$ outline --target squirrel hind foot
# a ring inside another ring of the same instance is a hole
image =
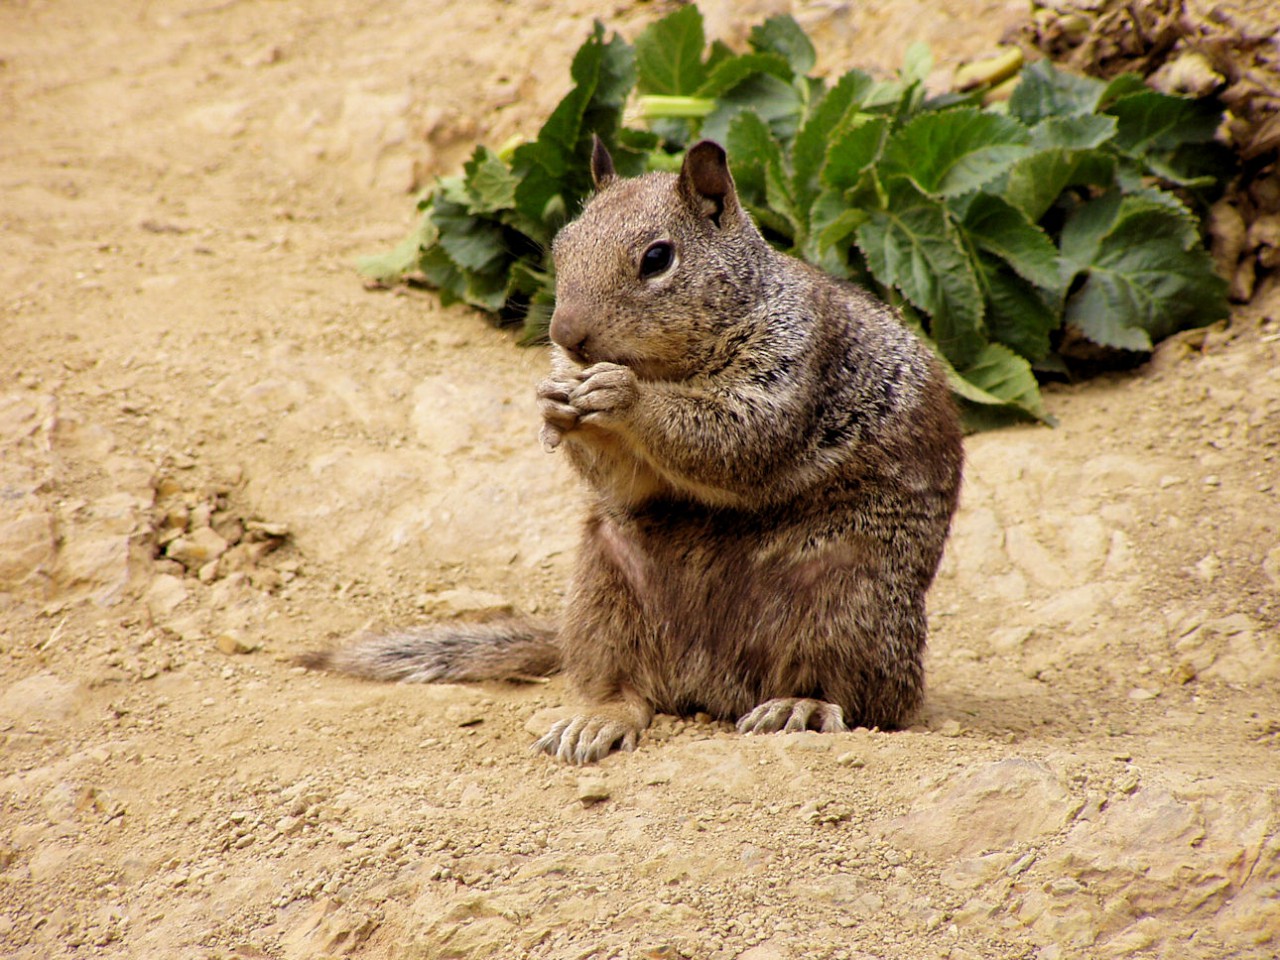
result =
[[[776,698],[765,701],[738,720],[736,727],[739,732],[745,734],[756,734],[813,730],[825,733],[844,732],[849,729],[844,719],[842,708],[836,704],[809,698]]]

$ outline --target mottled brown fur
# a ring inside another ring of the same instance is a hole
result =
[[[591,762],[618,747],[631,748],[655,711],[683,714],[703,711],[749,732],[904,725],[918,707],[924,690],[925,595],[937,569],[956,502],[962,463],[960,430],[937,363],[888,308],[865,292],[771,249],[741,208],[721,148],[705,142],[690,149],[682,172],[619,180],[601,147],[593,160],[599,193],[554,243],[558,281],[552,373],[540,386],[544,445],[564,451],[589,488],[589,508],[570,592],[554,646],[544,636],[535,642],[543,660],[557,649],[565,670],[588,705],[583,716],[555,725],[536,745],[568,762]],[[382,660],[422,661],[424,674],[485,672],[457,664],[471,656],[438,627],[435,633],[384,638]],[[473,654],[489,671],[525,635],[515,623],[500,627]],[[369,643],[335,655],[328,665],[363,675],[389,677]]]

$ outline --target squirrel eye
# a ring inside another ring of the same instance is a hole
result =
[[[642,256],[639,271],[641,279],[653,277],[667,270],[671,265],[674,259],[674,247],[669,241],[657,241],[649,246]]]

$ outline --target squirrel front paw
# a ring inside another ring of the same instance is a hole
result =
[[[544,421],[540,434],[540,439],[544,448],[548,451],[554,450],[559,444],[564,434],[574,429],[578,425],[579,412],[570,402],[570,393],[578,384],[577,378],[567,379],[553,376],[538,383],[537,392],[540,411]]]
[[[617,419],[635,403],[639,390],[638,380],[633,370],[625,366],[608,362],[600,362],[586,368],[579,375],[581,381],[570,393],[568,399],[584,422],[603,424]]]
[[[585,423],[603,427],[617,421],[634,403],[638,395],[638,382],[634,372],[629,367],[602,361],[568,376],[561,374],[547,378],[538,385],[537,392],[543,423],[539,437],[547,451],[555,449],[565,435]]]

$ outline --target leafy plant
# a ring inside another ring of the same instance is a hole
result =
[[[932,66],[927,47],[914,46],[896,78],[879,81],[855,69],[831,83],[809,75],[817,59],[811,42],[790,16],[773,17],[752,30],[746,53],[705,41],[701,13],[691,4],[654,23],[630,46],[598,25],[572,62],[573,87],[533,141],[501,154],[479,146],[461,176],[441,179],[423,199],[420,228],[390,255],[363,261],[364,272],[387,280],[415,270],[449,302],[462,301],[506,318],[523,318],[526,342],[543,337],[555,297],[548,249],[555,232],[589,192],[589,148],[593,131],[606,141],[622,174],[677,167],[686,145],[703,136],[725,143],[742,200],[773,244],[839,275],[872,287],[935,347],[956,393],[974,413],[1015,412],[1047,420],[1033,369],[1063,369],[1054,351],[1066,323],[1100,346],[1140,352],[1178,329],[1213,321],[1226,314],[1225,289],[1202,245],[1197,214],[1231,166],[1212,138],[1221,114],[1217,104],[1159,94],[1131,75],[1104,82],[1063,73],[1044,61],[1025,68],[1007,104],[983,107],[982,90],[929,98],[923,83]],[[634,87],[644,130],[623,125],[623,110]]]

